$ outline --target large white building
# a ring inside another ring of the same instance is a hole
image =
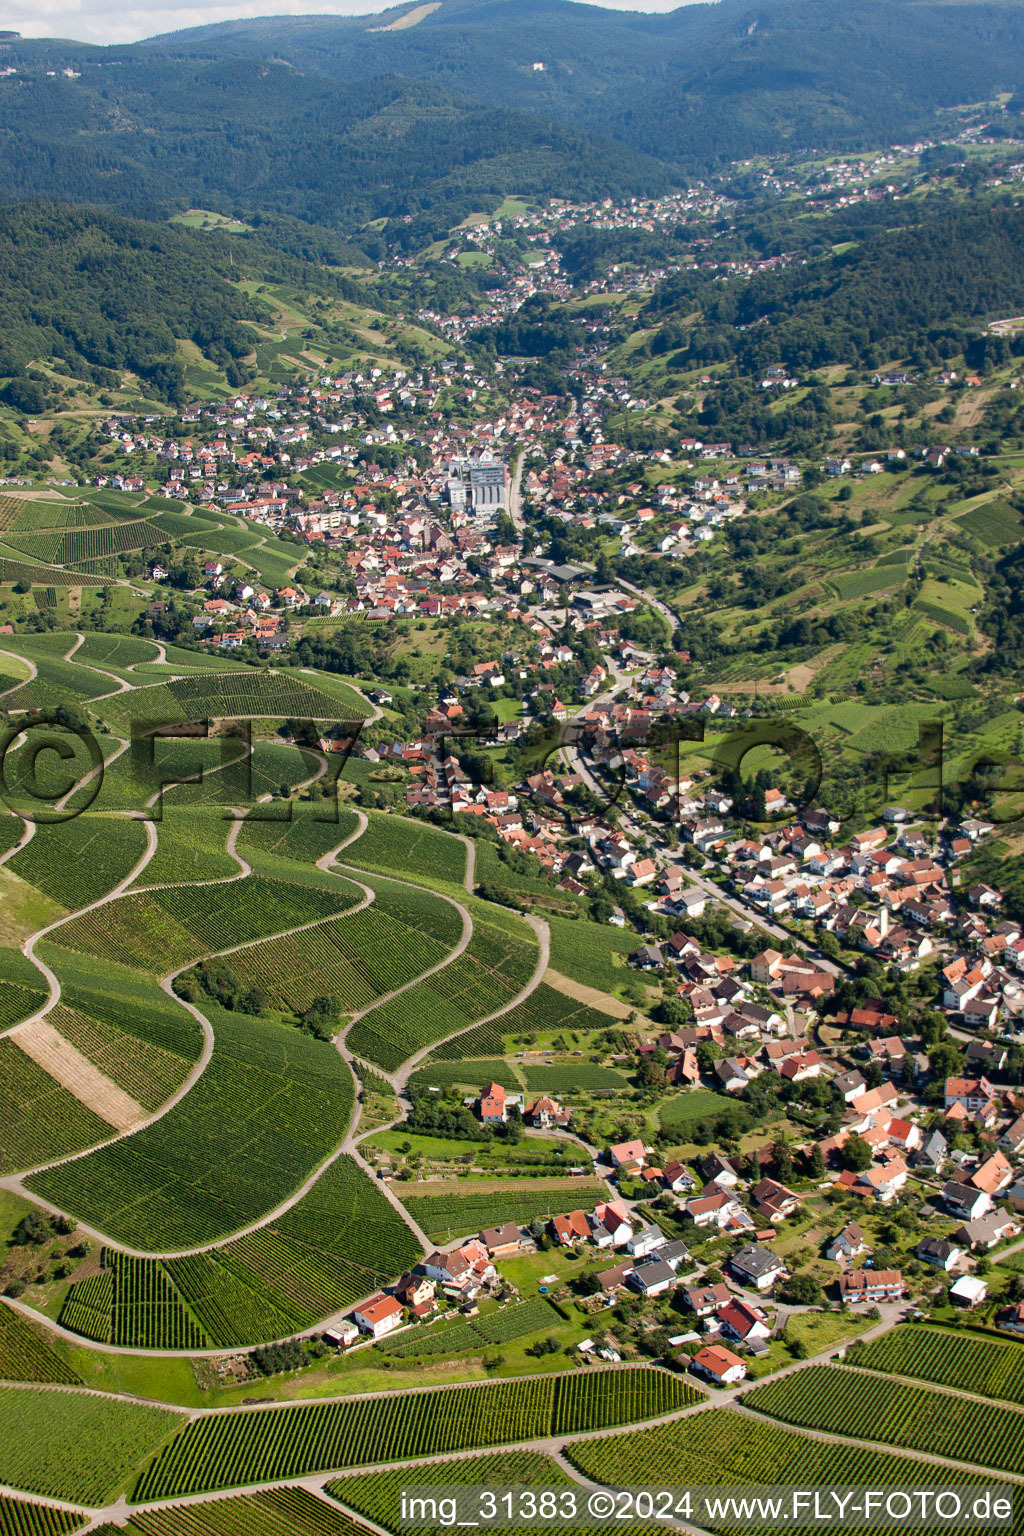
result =
[[[447,490],[449,502],[453,509],[470,508],[476,516],[494,515],[500,510],[507,509],[509,496],[509,478],[506,464],[489,454],[479,456],[454,459],[450,462]]]

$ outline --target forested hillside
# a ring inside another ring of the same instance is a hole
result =
[[[431,213],[430,237],[451,227],[486,198],[498,202],[506,192],[528,186],[534,194],[594,197],[664,191],[675,179],[665,167],[575,127],[484,106],[442,87],[394,79],[368,79],[342,84],[280,64],[247,60],[176,60],[142,49],[106,50],[69,45],[21,43],[1,53],[20,71],[0,88],[0,130],[6,151],[0,162],[0,198],[46,197],[109,204],[148,218],[196,205],[301,220],[349,235],[370,219]],[[68,67],[79,73],[75,79],[46,73]]]
[[[240,241],[74,205],[22,204],[0,209],[0,381],[3,400],[23,410],[38,411],[46,401],[38,382],[24,377],[27,364],[54,360],[59,372],[100,385],[116,385],[123,369],[136,374],[150,392],[174,400],[181,395],[183,372],[176,341],[188,340],[231,381],[241,382],[238,363],[253,351],[259,336],[252,323],[269,320],[266,304],[246,296],[236,284],[244,277],[313,283],[320,292],[362,299],[361,289],[343,276],[280,254],[252,238]]]
[[[658,317],[702,305],[702,322],[688,335],[687,352],[694,362],[718,361],[729,351],[754,371],[779,361],[802,370],[840,361],[872,366],[916,350],[928,332],[933,343],[946,333],[951,356],[963,347],[965,331],[1024,303],[1024,272],[1020,260],[1024,212],[1019,206],[970,205],[941,200],[929,209],[922,222],[906,229],[866,229],[852,248],[725,287],[686,273],[661,285],[649,302],[648,313]]]
[[[188,54],[279,58],[343,81],[393,74],[447,84],[491,105],[535,112],[613,136],[635,149],[694,169],[727,159],[807,145],[833,149],[898,139],[926,123],[936,107],[990,98],[997,89],[1014,89],[1024,78],[1024,19],[1016,5],[913,3],[902,0],[858,0],[857,6],[837,6],[833,0],[732,0],[683,6],[667,15],[630,14],[556,0],[447,0],[413,27],[385,32],[381,23],[410,10],[398,6],[384,18],[284,17],[227,23],[159,39],[160,47]]]

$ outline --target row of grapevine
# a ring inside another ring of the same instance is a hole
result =
[[[12,1039],[4,1038],[0,1040],[0,1174],[33,1167],[104,1140],[111,1134],[109,1125],[76,1099],[18,1048]]]
[[[103,1270],[98,1274],[73,1283],[65,1297],[58,1320],[61,1326],[99,1343],[112,1342],[113,1276],[111,1270]]]
[[[37,584],[65,587],[80,585],[82,577],[71,571],[58,570],[52,567],[13,559],[3,556],[0,560],[0,586],[25,581]]]
[[[296,806],[289,821],[263,819],[259,812],[252,812],[243,823],[236,842],[237,850],[259,869],[276,867],[276,860],[285,860],[289,864],[311,868],[356,829],[359,823],[355,813],[342,806],[337,807],[337,822],[318,820],[312,810]],[[322,807],[319,815],[329,815],[328,808]]]
[[[190,1247],[213,1241],[253,1221],[286,1198],[337,1145],[347,1129],[353,1098],[352,1077],[343,1059],[327,1044],[252,1017],[226,1012],[207,1002],[204,1009],[214,1028],[215,1046],[210,1062],[192,1090],[163,1117],[130,1136],[31,1180],[33,1190],[130,1246],[160,1250]]]
[[[626,1082],[624,1074],[613,1069],[589,1063],[565,1061],[524,1067],[528,1094],[566,1094],[573,1091],[584,1092],[614,1091],[622,1088]]]
[[[544,1189],[530,1188],[534,1181],[523,1179],[513,1185],[481,1194],[474,1194],[472,1183],[455,1193],[443,1195],[417,1195],[407,1186],[401,1186],[401,1196],[409,1212],[427,1235],[438,1241],[508,1221],[521,1224],[592,1205],[607,1193],[606,1186],[593,1179],[575,1178]]]
[[[139,1480],[134,1496],[136,1502],[304,1475],[345,1467],[539,1438],[557,1432],[589,1427],[576,1416],[613,1425],[687,1405],[693,1392],[680,1379],[647,1367],[632,1371],[594,1372],[594,1385],[558,1406],[561,1377],[549,1376],[409,1393],[209,1415],[192,1421],[164,1448]]]
[[[26,508],[33,505],[19,497],[12,496],[7,494],[0,494],[0,532],[5,532],[17,525],[18,520]]]
[[[113,1343],[119,1346],[181,1350],[203,1348],[208,1342],[202,1329],[172,1284],[164,1267],[156,1260],[133,1257],[116,1251],[104,1250],[104,1262],[113,1270]]]
[[[893,1329],[867,1344],[857,1346],[854,1358],[857,1364],[887,1374],[910,1377],[1024,1405],[1024,1353],[1018,1345],[954,1331],[908,1325]]]
[[[52,1349],[40,1331],[11,1307],[0,1301],[0,1379],[8,1381],[31,1381],[45,1383],[76,1383],[81,1379],[65,1360]]]
[[[569,996],[544,982],[535,991],[500,1021],[505,1035],[528,1035],[558,1030],[575,1031],[604,1030],[615,1027],[618,1021],[612,1016]]]
[[[370,812],[367,828],[355,844],[345,851],[344,862],[360,867],[415,879],[439,880],[454,884],[463,882],[466,869],[466,847],[458,838],[417,820]]]
[[[246,670],[207,677],[183,678],[168,683],[167,691],[178,704],[181,719],[253,717],[284,717],[302,719],[363,719],[373,711],[355,692],[342,703],[319,688],[291,674]]]
[[[202,1046],[202,1036],[198,1024],[177,1000],[163,991],[154,977],[42,940],[34,951],[59,975],[61,986],[61,1003],[99,1023],[105,1023],[125,1035],[192,1063],[200,1057]]]
[[[61,929],[60,944],[140,969],[164,971],[185,964],[190,959],[340,913],[353,904],[353,895],[344,890],[318,889],[309,885],[252,875],[244,881],[178,886],[151,891],[129,893],[72,920]]]
[[[448,1060],[432,1059],[414,1073],[410,1081],[413,1087],[422,1090],[433,1087],[445,1089],[458,1085],[467,1088],[485,1087],[494,1082],[501,1084],[508,1091],[518,1091],[521,1086],[517,1071],[503,1059],[486,1057],[481,1059]]]
[[[513,1018],[517,1010],[513,1010],[507,1017],[492,1023],[478,1025],[446,1041],[437,1047],[431,1058],[431,1062],[444,1061],[457,1061],[484,1056],[500,1056],[504,1048],[502,1028],[507,1019]]]
[[[59,823],[38,825],[33,836],[8,862],[7,868],[69,910],[75,910],[97,900],[116,886],[138,862],[147,846],[146,830],[142,822],[87,813]]]
[[[357,1022],[347,1040],[353,1051],[387,1070],[393,1070],[419,1049],[501,1009],[515,998],[530,978],[537,960],[536,936],[519,920],[515,930],[495,922],[481,902],[472,903],[474,926],[470,943],[460,958]]]
[[[28,958],[15,948],[4,948],[0,953],[0,1032],[28,1016],[41,1006],[47,996],[47,988],[40,973]]]
[[[461,1318],[422,1329],[415,1329],[410,1333],[401,1333],[381,1341],[377,1346],[378,1350],[390,1359],[431,1359],[450,1354],[480,1354],[483,1347],[483,1340],[466,1321]]]
[[[547,1302],[540,1298],[534,1298],[470,1320],[458,1318],[384,1339],[376,1348],[390,1357],[411,1358],[480,1351],[486,1346],[507,1343],[558,1325],[559,1319]]]
[[[276,1308],[266,1295],[247,1288],[221,1263],[216,1253],[208,1252],[168,1261],[167,1269],[171,1279],[209,1335],[219,1346],[268,1341],[285,1337],[295,1331],[292,1320]]]
[[[899,1382],[887,1376],[876,1376],[840,1367],[821,1365],[808,1368],[758,1387],[745,1398],[749,1405],[786,1423],[934,1454],[1014,1473],[1024,1472],[1024,1424],[1019,1413],[1011,1407]]]
[[[21,510],[16,514],[12,527],[19,532],[29,532],[34,530],[97,527],[108,525],[115,520],[98,508],[77,503],[61,502],[20,501]],[[14,499],[4,497],[5,501]]]
[[[73,1513],[48,1505],[14,1499],[0,1494],[0,1536],[63,1536],[78,1529],[84,1522],[84,1518]]]
[[[397,941],[404,936],[381,912],[370,907],[348,918],[299,934],[294,934],[253,947],[236,957],[234,968],[239,978],[264,990],[275,1006],[303,1013],[319,994],[337,999],[341,1013],[350,1013],[371,1003],[380,994],[412,978],[443,957],[443,950],[428,948],[428,942],[409,934],[419,953],[410,956]]]
[[[103,1506],[119,1492],[132,1471],[185,1419],[181,1413],[143,1405],[121,1398],[66,1389],[0,1387],[0,1485],[54,1499],[91,1506]]]
[[[79,662],[121,668],[127,668],[139,662],[154,661],[159,654],[155,642],[131,636],[90,632],[85,634],[82,644],[75,653],[74,660]]]
[[[369,1531],[339,1508],[335,1509],[303,1488],[279,1488],[255,1494],[204,1502],[200,1505],[136,1511],[132,1516],[131,1529],[141,1536],[370,1536]]]
[[[211,1251],[168,1261],[134,1259],[109,1250],[105,1257],[108,1270],[71,1288],[60,1318],[63,1324],[94,1339],[141,1348],[194,1348],[254,1344],[284,1337],[354,1304],[422,1256],[413,1236],[383,1195],[350,1157],[337,1158],[309,1193],[275,1223]],[[372,1248],[367,1245],[366,1232],[373,1232]]]
[[[570,1443],[563,1454],[584,1475],[611,1486],[690,1486],[731,1485],[751,1494],[766,1486],[857,1488],[984,1487],[985,1476],[887,1451],[821,1440],[724,1408],[716,1408],[654,1428]],[[893,1536],[906,1529],[905,1521],[871,1524],[871,1536]],[[715,1530],[731,1534],[736,1526],[716,1525]],[[1022,1520],[1016,1515],[1013,1528],[1019,1530]]]
[[[192,1062],[181,1055],[164,1050],[150,1042],[138,1038],[106,1020],[93,1018],[65,1005],[63,1001],[49,1012],[48,1021],[95,1066],[146,1109],[153,1112],[171,1096],[188,1074]]]
[[[559,1435],[585,1430],[599,1429],[626,1422],[659,1416],[702,1401],[702,1396],[683,1379],[663,1371],[645,1370],[592,1370],[556,1377],[552,1432]]]
[[[458,1484],[495,1488],[507,1485],[544,1487],[571,1486],[572,1480],[560,1464],[542,1453],[526,1450],[506,1450],[499,1454],[489,1453],[424,1464],[411,1476],[409,1469],[386,1470],[381,1472],[349,1474],[328,1484],[325,1490],[329,1495],[386,1530],[402,1536],[401,1493],[412,1482],[449,1489]],[[493,1530],[496,1536],[509,1536],[509,1531],[488,1523],[488,1530]],[[532,1531],[527,1536],[540,1536],[539,1531]],[[652,1536],[648,1531],[639,1536]]]

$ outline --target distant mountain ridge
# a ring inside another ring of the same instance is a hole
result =
[[[349,80],[387,74],[440,82],[489,104],[568,121],[690,171],[747,155],[802,145],[837,149],[889,141],[928,125],[936,108],[984,99],[1024,83],[1024,9],[990,1],[952,5],[936,0],[862,0],[845,8],[831,0],[731,0],[685,5],[667,14],[629,13],[563,0],[445,0],[409,29],[380,31],[381,23],[415,9],[407,4],[373,17],[286,17],[224,23],[165,36],[141,45],[179,54],[273,56],[333,78]]]
[[[155,219],[190,206],[302,222],[380,255],[379,219],[387,221],[387,244],[421,248],[480,207],[494,207],[509,191],[582,200],[659,194],[738,159],[805,148],[845,151],[909,140],[941,131],[938,109],[1020,91],[1024,80],[1024,7],[991,0],[949,4],[934,0],[728,0],[691,5],[660,15],[614,11],[566,0],[443,0],[411,27],[380,30],[416,6],[360,17],[289,17],[227,22],[119,48],[23,39],[0,40],[0,64],[15,67],[0,89],[0,200],[39,198],[94,202]]]

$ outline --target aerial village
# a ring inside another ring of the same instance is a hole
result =
[[[422,684],[419,728],[400,737],[380,726],[355,739],[327,729],[321,747],[402,771],[398,811],[473,830],[509,850],[570,901],[602,903],[602,921],[635,937],[627,962],[639,988],[626,1052],[641,1084],[786,1116],[785,1136],[752,1154],[721,1151],[668,1161],[641,1137],[620,1141],[580,1137],[571,1103],[517,1099],[513,1083],[494,1082],[471,1108],[484,1125],[512,1119],[576,1135],[609,1194],[598,1203],[520,1227],[499,1223],[429,1259],[344,1324],[337,1341],[375,1340],[505,1285],[499,1266],[510,1253],[571,1250],[603,1257],[587,1274],[595,1307],[634,1297],[677,1309],[684,1363],[717,1384],[735,1384],[779,1326],[778,1309],[828,1299],[841,1308],[984,1307],[989,1265],[1015,1250],[1024,1210],[1024,926],[1004,910],[1004,894],[961,870],[995,829],[982,815],[933,816],[892,801],[851,828],[824,803],[795,804],[779,786],[758,789],[758,803],[692,758],[667,753],[655,739],[686,721],[715,735],[749,727],[759,708],[678,678],[689,660],[684,621],[599,559],[558,558],[558,531],[617,540],[620,553],[699,563],[703,549],[749,512],[800,490],[806,471],[791,459],[756,457],[744,445],[682,437],[672,450],[630,447],[605,435],[606,416],[646,406],[627,379],[608,373],[598,321],[563,394],[545,393],[456,357],[387,370],[373,367],[182,409],[179,420],[110,418],[103,427],[112,466],[95,483],[131,492],[159,484],[185,510],[230,512],[294,543],[303,575],[279,589],[231,572],[228,558],[177,573],[154,561],[137,575],[149,583],[151,632],[161,637],[171,607],[184,611],[199,648],[285,661],[319,621],[345,619],[367,626],[467,618],[499,624],[505,645],[439,687]],[[531,217],[541,259],[501,305],[514,307],[563,283],[545,238],[571,210]],[[773,1241],[789,1222],[811,1231],[820,1272],[805,1296]],[[876,475],[881,460],[823,459],[818,478]],[[1024,1333],[1024,1282],[994,1326]],[[671,630],[671,646],[636,637],[652,609]],[[609,227],[654,216],[643,206],[607,212]],[[940,468],[950,450],[940,443],[918,451],[925,467]],[[761,387],[784,392],[798,381],[769,367]],[[548,749],[526,770],[517,749],[540,739]],[[475,760],[490,750],[503,764],[490,783]],[[386,686],[368,691],[378,709],[393,702]],[[454,739],[472,726],[471,753]]]

